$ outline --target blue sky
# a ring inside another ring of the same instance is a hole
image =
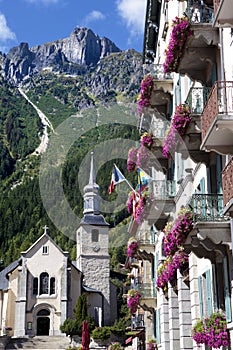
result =
[[[0,51],[7,53],[11,47],[19,45],[22,42],[27,42],[30,47],[41,44],[68,37],[76,26],[84,26],[90,28],[101,37],[106,36],[114,42],[121,49],[133,48],[138,51],[142,51],[145,16],[146,0],[0,0]]]

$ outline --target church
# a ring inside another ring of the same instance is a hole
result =
[[[87,294],[88,314],[93,317],[97,326],[112,325],[117,316],[116,312],[116,288],[110,281],[110,259],[108,251],[109,239],[109,226],[99,211],[99,187],[96,183],[93,154],[92,152],[89,183],[84,188],[84,206],[83,217],[76,232],[77,250],[77,261],[70,261],[68,252],[62,250],[47,233],[47,227],[45,227],[43,235],[26,251],[21,253],[20,257],[0,272],[0,335],[5,335],[7,330],[11,335],[16,337],[42,335],[61,335],[60,326],[66,319],[74,317],[74,311],[78,298],[83,293]]]

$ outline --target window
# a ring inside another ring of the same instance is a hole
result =
[[[42,310],[38,311],[37,316],[49,316],[50,315],[50,311],[46,309],[40,309]]]
[[[38,279],[36,276],[33,280],[33,295],[37,295],[38,293]]]
[[[48,254],[49,248],[48,250],[48,246],[43,246],[42,249],[42,254]]]
[[[200,276],[198,278],[198,286],[199,296],[200,314],[201,319],[205,316],[210,316],[213,310],[212,291],[212,283],[211,279],[210,270],[208,270]]]
[[[93,229],[92,232],[92,242],[98,242],[99,240],[99,231],[97,229]]]
[[[56,278],[52,277],[50,279],[50,295],[53,294],[55,294],[55,279]]]
[[[48,294],[48,290],[49,278],[48,273],[44,272],[42,274],[41,272],[40,279],[40,294]]]

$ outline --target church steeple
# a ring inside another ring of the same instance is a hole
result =
[[[83,214],[99,214],[99,187],[97,183],[96,185],[96,177],[94,167],[94,155],[92,151],[91,154],[91,162],[90,171],[89,182],[84,188],[84,209]]]

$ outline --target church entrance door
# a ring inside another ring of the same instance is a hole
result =
[[[49,335],[50,323],[50,318],[47,316],[51,313],[47,310],[40,310],[37,315],[37,335]]]
[[[49,317],[38,317],[37,320],[37,335],[49,335],[50,321]]]

